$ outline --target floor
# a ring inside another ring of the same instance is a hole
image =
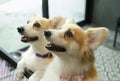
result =
[[[95,52],[96,61],[95,64],[98,70],[99,74],[100,81],[120,81],[120,32],[118,35],[117,43],[115,48],[113,48],[114,32],[114,31],[109,29],[110,31],[108,36],[106,40],[103,45],[100,46]],[[5,13],[0,11],[0,23],[3,23],[1,24],[0,25],[0,47],[1,47],[7,51],[7,52],[11,52],[28,45],[29,44],[27,44],[20,42],[20,36],[17,32],[16,28],[19,26],[21,26],[25,24],[26,24],[27,19],[29,15],[28,14],[24,14],[20,15],[18,13],[16,14]],[[5,1],[12,1],[10,0],[1,0],[1,3],[0,4],[5,3]],[[87,25],[84,27],[82,28],[86,28],[85,29],[89,27],[91,25]],[[15,70],[12,70],[12,74],[15,75]],[[8,80],[3,79],[3,80],[0,79],[0,81],[8,81]],[[7,73],[5,76],[4,74],[4,77],[8,77]],[[9,80],[9,81],[13,81],[14,80]],[[23,81],[25,81],[24,79]]]
[[[120,58],[119,60],[120,56],[120,51],[115,51],[103,45],[101,47],[95,51],[96,61],[96,63],[95,63],[99,73],[100,81],[120,81]]]
[[[1,65],[0,70],[0,81],[17,81],[17,77],[16,77],[14,69],[8,62],[3,59],[0,58],[0,67]]]
[[[109,28],[109,33],[104,43],[96,50],[94,54],[95,54],[96,60],[95,64],[97,68],[99,75],[100,81],[120,81],[120,33],[118,33],[117,41],[115,49],[113,46],[114,35],[114,31],[110,29]],[[89,27],[91,27],[91,25],[87,25],[83,28],[86,29]]]

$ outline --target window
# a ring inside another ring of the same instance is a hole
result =
[[[85,14],[86,0],[49,0],[49,15],[50,17],[59,16],[63,16],[69,18],[75,18],[75,21],[78,22],[85,20]]]
[[[17,31],[17,27],[22,26],[26,24],[29,16],[34,12],[37,13],[38,16],[42,16],[42,0],[0,0],[0,47],[1,47],[8,52],[12,52],[24,47],[28,45],[29,44],[23,43],[20,41],[21,37]]]
[[[29,44],[23,43],[20,41],[21,37],[17,31],[17,27],[22,26],[26,24],[29,16],[30,16],[30,14],[34,12],[39,16],[41,17],[42,15],[42,0],[0,0],[0,46],[8,52],[12,52],[17,50],[28,45]],[[59,16],[63,16],[69,18],[75,18],[75,21],[78,22],[84,21],[85,19],[86,0],[48,0],[49,13],[49,17]]]

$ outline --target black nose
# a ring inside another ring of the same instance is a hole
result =
[[[18,27],[17,29],[19,33],[23,33],[24,32],[24,28],[22,27]]]
[[[49,31],[44,31],[45,38],[46,37],[50,37],[51,36],[51,32]]]

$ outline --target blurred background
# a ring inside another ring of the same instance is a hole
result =
[[[56,16],[61,16],[69,18],[74,18],[77,24],[81,26],[85,29],[91,27],[107,27],[110,31],[108,36],[106,40],[102,46],[95,51],[96,61],[96,65],[98,69],[101,81],[120,81],[120,59],[119,61],[120,55],[120,30],[119,32],[120,24],[120,4],[119,6],[120,0],[72,0],[0,0],[0,46],[1,50],[0,55],[1,55],[0,66],[0,70],[3,74],[0,75],[0,81],[17,81],[17,80],[15,76],[15,68],[13,69],[14,66],[9,65],[12,63],[15,63],[15,65],[20,58],[18,54],[20,50],[27,46],[29,46],[29,44],[23,43],[20,41],[21,37],[17,31],[17,27],[22,26],[26,24],[29,17],[32,13],[36,13],[39,17],[43,17],[50,18]],[[7,56],[5,58],[1,58],[5,56],[3,55]],[[14,56],[15,53],[18,56]],[[4,67],[5,71],[2,71]],[[10,78],[5,78],[8,76]],[[9,63],[8,61],[9,58]]]
[[[42,17],[42,0],[11,0],[1,0],[0,3],[0,33],[0,46],[6,50],[6,51],[10,52],[18,49],[25,46],[20,40],[20,36],[17,32],[17,27],[25,25],[29,16],[33,13],[35,13],[39,16]],[[61,0],[49,0],[49,17],[59,16],[63,16],[69,18],[75,18],[75,21],[78,22],[83,21],[85,18],[85,14],[86,0],[77,0],[76,2],[73,0],[65,0],[67,1]]]

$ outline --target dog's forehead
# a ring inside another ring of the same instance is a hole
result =
[[[66,26],[66,24],[62,26],[59,28],[64,29],[68,29],[74,27],[74,24],[67,24]]]
[[[75,24],[70,24],[68,25],[63,25],[61,28],[66,31],[69,30],[73,33],[75,33],[79,32],[80,33],[81,32],[82,34],[83,30],[80,26],[79,26]]]
[[[37,18],[33,20],[34,23],[38,22],[39,24],[41,19],[40,18]]]
[[[65,27],[65,31],[69,31],[68,30],[73,34],[73,39],[80,44],[85,43],[86,38],[86,34],[84,30],[79,26],[75,24],[70,24]]]

